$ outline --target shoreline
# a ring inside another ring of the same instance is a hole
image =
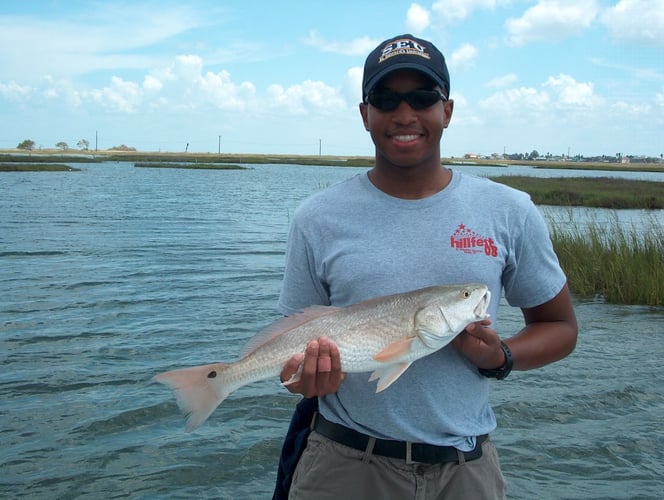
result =
[[[256,154],[178,153],[122,151],[45,150],[28,152],[16,149],[1,149],[0,154],[0,164],[27,163],[33,164],[61,162],[80,163],[92,162],[96,163],[125,161],[130,162],[174,162],[192,164],[200,163],[209,164],[237,163],[242,164],[294,164],[298,165],[373,167],[374,156],[288,155]],[[511,166],[526,166],[535,168],[645,172],[664,172],[664,161],[649,163],[626,163],[610,162],[513,160],[497,159],[486,160],[482,159],[446,158],[442,157],[440,163],[446,166],[462,165],[470,167],[474,166],[503,168]]]

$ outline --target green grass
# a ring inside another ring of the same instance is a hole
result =
[[[575,177],[545,178],[522,176],[499,176],[491,179],[529,193],[536,205],[580,206],[600,208],[664,209],[664,182],[643,181],[604,177],[595,178]]]
[[[139,162],[134,164],[136,168],[168,168],[191,169],[201,169],[224,170],[236,170],[245,169],[248,167],[243,167],[238,165],[228,164],[198,163],[190,163],[186,164],[169,162],[157,162],[143,163]]]
[[[608,225],[594,221],[587,225],[569,228],[557,223],[552,223],[552,241],[563,268],[567,275],[570,288],[576,295],[585,298],[600,297],[610,303],[655,305],[664,305],[664,229],[653,219],[642,229],[626,228],[614,218],[613,222]]]
[[[57,172],[66,171],[80,171],[80,169],[60,164],[54,164],[36,163],[38,164],[23,163],[19,164],[15,163],[11,163],[7,164],[0,164],[0,172],[25,172],[46,171],[50,172],[59,171]]]

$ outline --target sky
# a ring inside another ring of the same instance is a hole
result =
[[[384,39],[407,32],[431,41],[445,54],[451,77],[451,98],[456,102],[452,120],[442,139],[442,157],[460,157],[469,153],[484,155],[537,152],[541,155],[642,155],[658,157],[664,153],[664,0],[516,0],[362,1],[160,0],[154,1],[0,0],[0,148],[14,148],[25,139],[33,140],[38,148],[53,148],[60,141],[75,149],[82,139],[102,151],[122,144],[144,151],[370,156],[375,150],[359,116],[362,70],[366,55]]]

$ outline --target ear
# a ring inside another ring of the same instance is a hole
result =
[[[454,106],[454,102],[451,98],[443,103],[443,129],[448,127],[452,117]]]
[[[360,103],[359,105],[359,109],[363,122],[365,130],[369,131],[370,130],[369,126],[368,117],[368,105],[365,103]]]

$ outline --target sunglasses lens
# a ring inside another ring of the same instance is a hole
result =
[[[419,110],[427,108],[433,105],[440,100],[440,94],[435,91],[417,90],[419,91],[414,91],[406,95],[406,100],[413,109]]]
[[[371,105],[383,111],[392,111],[397,108],[401,101],[402,100],[400,95],[394,92],[377,92],[369,95],[368,100]]]
[[[368,97],[368,102],[373,106],[383,111],[394,111],[404,99],[412,109],[421,110],[429,107],[433,105],[441,99],[442,95],[438,92],[434,90],[416,90],[404,94],[391,91],[386,91],[372,92]]]

